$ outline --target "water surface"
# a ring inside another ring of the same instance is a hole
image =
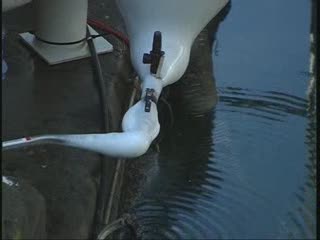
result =
[[[315,112],[311,99],[307,94],[310,81],[309,67],[310,61],[310,38],[311,4],[309,0],[273,0],[267,1],[244,0],[232,2],[231,10],[219,29],[213,55],[215,75],[220,101],[212,111],[199,115],[192,115],[174,108],[174,126],[166,131],[165,136],[161,143],[159,156],[150,173],[151,177],[142,188],[142,192],[131,211],[135,215],[140,226],[139,235],[144,239],[205,239],[233,239],[237,238],[268,239],[292,238],[299,239],[315,239],[316,214],[315,189]]]

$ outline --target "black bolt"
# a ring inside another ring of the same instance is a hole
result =
[[[162,36],[160,31],[155,31],[157,32],[154,32],[152,48],[153,49],[149,52],[151,53],[144,53],[143,58],[143,63],[146,64],[150,64],[150,72],[154,74],[156,74],[158,69],[161,57],[164,55],[164,51],[161,50],[162,46]]]

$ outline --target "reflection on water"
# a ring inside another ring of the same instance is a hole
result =
[[[245,0],[232,2],[231,11],[219,28],[218,34],[219,46],[219,56],[214,56],[215,77],[218,87],[219,102],[213,110],[204,114],[190,115],[182,105],[188,102],[179,103],[176,98],[171,99],[175,120],[173,128],[165,130],[164,137],[160,145],[160,152],[149,177],[130,211],[136,218],[139,225],[138,234],[142,239],[206,239],[248,239],[315,239],[316,209],[316,139],[315,134],[316,124],[315,93],[309,80],[312,75],[300,73],[308,72],[310,55],[310,2],[298,0],[283,1],[273,0],[266,1]],[[203,102],[200,95],[189,91],[185,98],[191,97],[194,106]],[[311,86],[307,97],[308,84]],[[198,88],[206,88],[207,84]]]

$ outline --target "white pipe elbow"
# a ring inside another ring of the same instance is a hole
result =
[[[122,150],[118,152],[117,156],[129,158],[133,158],[138,157],[146,153],[150,146],[153,140],[150,136],[144,132],[131,132],[126,134],[131,134],[129,135],[131,136],[127,138],[125,142],[123,142],[123,148]]]
[[[157,105],[152,102],[150,112],[145,112],[145,101],[141,100],[128,110],[128,111],[125,115],[122,123],[122,127],[125,134],[130,135],[126,142],[125,152],[131,152],[131,154],[127,154],[133,157],[137,157],[143,155],[148,149],[153,140],[156,138],[159,133],[160,129],[160,125],[158,120],[158,116]]]
[[[157,136],[160,130],[160,125],[158,119],[157,105],[152,102],[151,111],[146,113],[144,110],[145,105],[143,100],[141,100],[131,107],[125,115],[122,124],[123,130],[124,132],[101,134],[68,135],[61,136],[57,137],[62,141],[55,142],[58,144],[71,146],[88,150],[114,157],[134,158],[143,155],[148,149],[153,141]]]

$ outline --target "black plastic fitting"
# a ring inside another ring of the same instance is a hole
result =
[[[162,35],[160,31],[155,31],[157,32],[154,32],[152,48],[153,49],[149,52],[151,53],[144,53],[143,58],[143,63],[146,64],[150,64],[150,71],[152,74],[156,74],[158,69],[161,57],[166,53],[160,49],[162,49]]]

